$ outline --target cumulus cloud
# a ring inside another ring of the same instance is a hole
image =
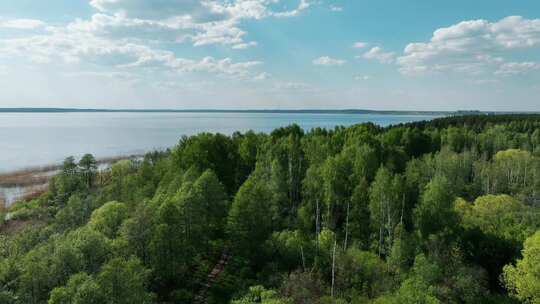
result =
[[[257,45],[257,42],[253,41],[252,41],[245,43],[241,43],[233,45],[232,48],[235,49],[246,49]]]
[[[74,32],[82,32],[102,37],[107,37],[117,39],[136,39],[172,42],[183,39],[186,35],[194,33],[196,26],[189,17],[181,17],[171,18],[164,20],[153,20],[132,18],[128,18],[124,15],[119,14],[113,15],[99,13],[93,15],[89,20],[77,20],[67,25],[68,30]]]
[[[238,29],[236,20],[229,19],[204,23],[194,23],[192,19],[188,16],[179,16],[161,20],[156,20],[129,18],[121,14],[111,15],[98,13],[93,15],[89,20],[78,20],[68,25],[69,30],[86,32],[95,35],[117,39],[132,39],[162,42],[176,42],[180,43],[188,40],[192,42],[194,46],[201,46],[213,44],[218,44],[229,45],[236,49],[244,49],[256,45],[254,41],[247,42],[242,39],[247,33],[239,28]]]
[[[125,15],[131,18],[160,19],[164,19],[176,16],[188,16],[195,21],[200,22],[213,21],[223,19],[259,19],[270,16],[282,17],[295,16],[312,5],[308,0],[300,0],[294,9],[275,11],[270,6],[289,1],[270,0],[176,0],[91,0],[90,5],[102,12]]]
[[[46,26],[46,23],[40,20],[32,19],[13,19],[11,20],[6,20],[4,21],[0,20],[0,28],[7,28],[14,29],[29,30],[41,28]]]
[[[259,74],[254,77],[253,78],[254,81],[259,81],[266,80],[272,77],[273,76],[269,73],[265,72]]]
[[[121,14],[131,18],[154,19],[160,20],[176,16],[188,16],[194,20],[206,21],[223,18],[225,17],[209,8],[211,1],[189,0],[100,0],[91,0],[90,5],[101,12],[113,14]]]
[[[341,12],[343,11],[343,7],[338,6],[334,5],[331,5],[330,8],[331,11],[336,12]]]
[[[234,62],[231,58],[217,59],[209,56],[199,60],[177,57],[172,51],[157,49],[147,45],[127,40],[117,40],[95,35],[91,32],[74,30],[69,28],[49,28],[48,33],[26,37],[0,40],[0,57],[12,58],[16,57],[27,58],[35,63],[62,62],[68,64],[80,63],[122,69],[150,69],[169,70],[179,72],[204,72],[230,76],[243,77],[249,74],[252,68],[262,63],[258,61]]]
[[[42,21],[29,19],[0,20],[0,28],[33,29],[42,29],[30,34],[0,38],[0,58],[11,58],[16,57],[43,64],[55,63],[95,65],[115,69],[146,69],[174,71],[179,73],[194,72],[204,72],[242,79],[264,80],[270,75],[253,69],[263,63],[256,60],[237,62],[229,58],[206,57],[197,59],[179,57],[166,45],[172,43],[189,43],[195,46],[219,44],[240,50],[256,46],[258,42],[246,40],[247,32],[240,27],[245,19],[257,20],[270,17],[279,18],[296,16],[313,4],[307,0],[150,0],[90,0],[89,3],[96,11],[89,19],[77,19],[63,26],[49,26]]]
[[[309,8],[312,4],[312,3],[307,0],[300,0],[300,1],[296,9],[291,10],[287,11],[271,12],[270,15],[277,17],[291,17],[299,15],[301,12]],[[272,2],[276,3],[280,0],[271,0],[269,1],[267,0],[266,3],[270,3]],[[247,1],[251,1],[249,0],[244,0]]]
[[[366,42],[359,42],[361,41],[357,42],[353,44],[353,48],[361,49],[366,47],[370,44]]]
[[[345,64],[346,62],[345,60],[337,59],[326,56],[322,56],[313,60],[312,62],[314,65],[331,66],[337,66]]]
[[[540,70],[540,63],[534,62],[509,62],[501,65],[495,73],[497,75],[505,76],[509,76],[527,73],[528,72],[536,70]]]
[[[161,0],[93,0],[89,3],[100,12],[92,17],[90,21],[80,21],[78,26],[110,35],[126,35],[137,38],[182,42],[191,41],[195,47],[213,44],[229,45],[234,49],[244,49],[256,45],[256,41],[245,41],[246,31],[241,29],[242,20],[249,19],[257,20],[269,17],[293,17],[310,7],[312,3],[305,0],[293,0],[296,6],[287,10],[277,10],[273,7],[292,0]]]
[[[429,42],[411,43],[406,46],[403,55],[396,60],[403,74],[415,74],[433,72],[463,72],[479,74],[496,70],[499,75],[515,74],[516,71],[524,71],[534,69],[534,65],[528,62],[507,64],[504,56],[515,50],[536,47],[540,46],[540,19],[528,19],[518,16],[510,16],[495,22],[491,22],[484,20],[476,20],[464,21],[449,27],[437,29]]]
[[[362,59],[363,58],[371,60],[376,60],[382,63],[387,64],[394,62],[395,53],[391,52],[387,52],[382,49],[384,48],[378,47],[373,47],[367,52],[362,55]]]

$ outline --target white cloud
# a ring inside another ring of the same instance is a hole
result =
[[[195,92],[199,93],[203,91],[206,92],[210,92],[215,85],[215,83],[208,81],[180,81],[168,79],[163,80],[152,83],[152,86],[159,90],[176,91],[181,91],[182,93],[191,92]]]
[[[237,0],[232,2],[218,1],[211,1],[207,3],[211,11],[216,12],[220,14],[226,15],[235,20],[242,19],[261,19],[269,16],[270,14],[266,1],[260,0]]]
[[[35,35],[27,37],[0,40],[0,57],[11,58],[17,57],[26,58],[35,63],[43,63],[58,62],[68,64],[86,64],[121,69],[146,69],[169,70],[179,72],[203,72],[231,76],[239,78],[245,77],[251,73],[252,68],[263,63],[257,61],[235,62],[230,58],[218,59],[209,56],[199,60],[180,58],[171,51],[158,49],[133,41],[96,36],[92,32],[72,30],[74,28],[50,28],[48,34]]]
[[[266,80],[272,77],[271,73],[263,72],[259,74],[254,77],[253,76],[253,80],[258,81]]]
[[[495,75],[508,76],[522,74],[535,70],[540,70],[540,63],[534,62],[509,62],[501,65],[497,71],[495,71]]]
[[[257,42],[253,41],[250,42],[244,43],[242,43],[236,44],[231,47],[234,49],[246,49],[257,45]]]
[[[345,60],[337,59],[326,56],[325,56],[314,59],[312,62],[314,65],[331,66],[339,66],[345,64],[346,62]]]
[[[393,52],[386,52],[380,47],[373,47],[367,52],[362,55],[362,58],[366,59],[375,60],[385,64],[388,64],[393,62],[395,56]]]
[[[372,79],[371,78],[371,76],[367,75],[358,75],[353,79],[357,80],[361,80],[364,81]]]
[[[487,85],[500,83],[500,80],[498,79],[471,79],[466,82],[469,82],[470,84],[479,85]]]
[[[202,46],[212,44],[219,44],[230,45],[238,49],[246,48],[254,45],[257,42],[245,42],[242,37],[248,33],[238,28],[235,20],[229,19],[204,23],[194,23],[192,19],[188,16],[179,16],[161,20],[156,20],[129,18],[122,14],[111,15],[98,13],[93,15],[90,20],[78,20],[68,25],[67,28],[72,31],[77,31],[86,32],[93,35],[118,39],[132,39],[162,42],[182,42],[189,40],[196,46]]]
[[[88,21],[79,21],[75,25],[100,34],[144,39],[183,42],[188,40],[192,42],[194,46],[201,46],[215,44],[229,45],[234,49],[244,49],[256,45],[256,41],[243,41],[248,32],[239,28],[243,19],[253,19],[257,20],[269,17],[291,17],[296,16],[302,11],[310,7],[312,3],[305,0],[300,0],[295,8],[287,10],[274,10],[273,6],[280,4],[282,0],[162,0],[157,3],[153,0],[93,0],[89,3],[102,13],[96,14]]]
[[[496,22],[491,22],[484,20],[476,20],[464,21],[446,28],[437,29],[429,42],[411,43],[407,45],[402,56],[396,60],[403,74],[414,74],[432,72],[463,72],[479,74],[501,70],[498,74],[508,74],[506,70],[528,70],[527,64],[514,64],[504,67],[505,61],[504,56],[517,49],[531,48],[540,46],[540,19],[528,19],[518,16],[510,16]]]
[[[366,47],[370,44],[366,42],[357,42],[353,44],[353,48],[361,49]]]
[[[192,62],[183,68],[187,71],[201,71],[206,72],[219,73],[229,75],[242,76],[246,76],[249,70],[254,67],[263,63],[261,62],[257,61],[239,62],[235,64],[231,58],[227,58],[218,60],[212,57],[205,57],[204,59],[198,62]],[[184,65],[183,62],[179,62],[181,67]]]
[[[194,46],[201,46],[213,44],[235,45],[239,45],[246,44],[243,39],[243,36],[247,34],[246,32],[237,27],[234,20],[227,20],[200,25],[200,27],[203,31],[198,32],[197,34],[185,36],[193,41]]]
[[[282,2],[279,0],[172,0],[162,0],[158,2],[154,0],[91,0],[90,5],[102,12],[114,14],[122,14],[132,18],[157,19],[164,19],[177,16],[188,16],[193,20],[199,22],[205,22],[226,19],[261,19],[268,16],[285,17],[296,16],[302,11],[310,7],[312,3],[307,0],[299,0],[298,4],[295,9],[276,11],[272,10],[270,6]]]
[[[298,4],[297,8],[289,11],[271,12],[271,15],[277,17],[291,17],[299,15],[301,12],[311,7],[312,3],[307,0],[300,0],[299,4]],[[279,2],[279,0],[266,0],[265,3],[270,3],[274,2],[275,3]],[[249,0],[243,0],[246,1],[251,1]]]
[[[10,20],[6,20],[4,21],[0,20],[0,28],[8,28],[15,29],[30,30],[35,29],[42,28],[46,26],[46,23],[40,20],[32,19],[14,19]]]
[[[341,12],[343,11],[343,7],[338,6],[334,5],[331,5],[330,8],[331,11],[336,12]]]
[[[313,85],[302,82],[279,82],[275,83],[274,89],[278,91],[284,91],[303,92],[312,92],[317,90]]]
[[[257,45],[257,41],[247,41],[243,38],[248,34],[239,27],[243,19],[260,19],[268,17],[287,17],[297,15],[302,11],[310,7],[311,3],[305,0],[299,0],[293,9],[274,10],[273,5],[279,4],[280,0],[210,0],[206,1],[190,0],[163,0],[158,2],[149,0],[90,0],[90,5],[99,11],[86,20],[78,19],[64,26],[49,26],[38,20],[26,19],[0,20],[0,27],[22,29],[44,29],[39,34],[25,35],[20,37],[0,39],[0,58],[22,58],[38,64],[56,63],[93,65],[115,69],[139,69],[170,70],[182,73],[189,72],[204,72],[242,79],[263,79],[270,76],[264,73],[255,74],[253,69],[263,63],[255,60],[240,62],[235,62],[230,58],[219,59],[209,56],[199,60],[176,57],[174,52],[160,48],[161,43],[181,43],[189,40],[194,46],[203,46],[213,44],[227,45],[234,49],[246,49]]]
[[[16,58],[38,64],[63,64],[67,66],[76,66],[81,72],[99,70],[95,76],[120,78],[124,75],[134,75],[144,70],[160,73],[204,73],[242,80],[264,80],[270,78],[270,74],[256,71],[262,62],[255,60],[237,61],[230,58],[217,58],[208,56],[201,59],[180,57],[174,52],[170,50],[168,44],[189,42],[196,46],[220,44],[240,50],[256,46],[257,42],[244,39],[248,33],[241,28],[244,19],[259,19],[271,17],[292,17],[309,8],[313,4],[305,0],[294,0],[294,6],[288,8],[282,5],[282,0],[211,0],[205,1],[183,0],[163,0],[158,2],[147,0],[90,0],[90,5],[97,10],[89,19],[77,19],[63,26],[49,26],[39,20],[23,19],[5,21],[0,19],[0,27],[6,27],[22,29],[41,29],[41,31],[29,34],[0,39],[0,58],[9,59]],[[330,60],[327,64],[342,64],[340,60],[334,61]]]
[[[99,13],[94,15],[88,20],[77,20],[67,25],[66,29],[72,32],[82,32],[97,36],[118,39],[135,39],[155,41],[167,41],[167,42],[180,40],[188,34],[192,33],[199,27],[188,17],[179,17],[162,20],[155,20],[128,18],[124,15],[119,14],[113,15]]]
[[[162,0],[158,1],[152,0],[90,0],[90,5],[101,12],[111,14],[120,14],[130,18],[155,19],[159,20],[177,16],[188,16],[193,20],[202,21],[206,21],[224,18],[220,13],[210,9],[210,3],[213,1],[187,0]]]

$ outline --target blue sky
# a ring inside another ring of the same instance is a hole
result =
[[[2,0],[0,7],[0,107],[175,108],[348,108],[422,110],[540,110],[540,1],[496,0],[457,1],[261,0]]]

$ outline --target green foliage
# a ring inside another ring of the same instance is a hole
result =
[[[504,274],[502,278],[505,285],[510,291],[514,295],[520,300],[526,303],[540,303],[540,231],[537,231],[536,233],[527,239],[524,244],[524,248],[522,253],[523,258],[518,260],[515,265],[508,265],[504,267]]]
[[[392,303],[480,303],[484,297],[485,291],[481,274],[478,270],[470,268],[464,265],[454,256],[442,263],[454,263],[446,265],[438,263],[425,257],[423,254],[416,257],[408,279],[403,281],[391,302]]]
[[[278,219],[277,215],[279,206],[272,188],[267,178],[260,172],[255,171],[240,188],[233,201],[229,214],[227,224],[227,231],[230,239],[242,254],[254,253],[256,257],[258,248],[271,234],[274,227],[277,227],[277,223]]]
[[[287,276],[284,280],[280,292],[285,298],[290,299],[292,303],[303,304],[317,303],[317,301],[321,298],[325,291],[324,283],[319,276],[315,273],[296,271]]]
[[[183,188],[180,194],[180,207],[182,211],[182,217],[184,218],[187,242],[195,246],[200,249],[204,248],[208,249],[209,243],[224,236],[225,221],[227,214],[228,206],[227,195],[223,186],[212,171],[206,170],[194,183]]]
[[[220,134],[215,134],[203,133],[196,136],[183,138],[178,146],[173,153],[174,163],[180,168],[186,169],[193,166],[202,171],[210,169],[216,173],[220,180],[226,187],[229,193],[233,193],[238,186],[236,178],[237,172],[236,168],[239,158],[238,149],[230,138]]]
[[[138,259],[132,258],[126,260],[119,258],[115,258],[106,263],[102,268],[96,279],[104,296],[107,300],[107,303],[124,304],[143,304],[150,303],[154,296],[146,291],[146,279],[148,275],[148,271],[143,267]]]
[[[154,231],[154,224],[153,220],[154,214],[154,210],[144,205],[140,205],[135,211],[132,217],[124,221],[119,231],[120,236],[119,241],[126,252],[125,256],[135,255],[145,264],[149,262],[151,257],[151,242]]]
[[[534,213],[535,211],[521,202],[506,194],[500,195],[489,195],[478,197],[473,204],[457,200],[456,207],[461,214],[463,220],[463,224],[467,227],[477,227],[485,233],[493,235],[503,239],[520,243],[524,241],[527,236],[533,234],[540,225],[540,220]]]
[[[96,281],[92,277],[85,273],[79,273],[70,277],[68,283],[63,287],[58,287],[53,290],[49,299],[48,304],[92,304],[107,303],[107,298]]]
[[[499,279],[504,265],[513,262],[519,255],[523,241],[540,227],[539,219],[534,209],[507,195],[489,195],[478,197],[472,204],[461,199],[455,201],[455,209],[460,213],[465,231],[462,236],[463,247],[471,260],[485,268],[488,272],[490,277],[490,284],[495,288],[500,288]]]
[[[106,236],[110,238],[115,238],[120,227],[122,223],[128,216],[128,209],[126,205],[122,203],[113,201],[105,204],[101,207],[93,212],[90,219],[89,223],[90,227],[102,233]]]
[[[90,206],[88,206],[88,202],[84,202],[78,195],[74,195],[69,198],[66,207],[62,208],[56,215],[56,221],[58,225],[61,229],[70,229],[75,228],[82,225],[86,222],[90,215]]]
[[[152,302],[153,295],[145,291],[147,272],[136,258],[131,258],[127,260],[116,258],[106,263],[95,277],[82,272],[72,275],[65,286],[55,288],[51,293],[48,304],[96,304],[100,303],[111,304],[128,304],[137,303],[144,304]]]
[[[178,206],[172,201],[166,201],[158,209],[156,215],[156,226],[150,241],[151,264],[153,268],[159,276],[163,284],[167,285],[186,271],[186,254],[184,250],[184,240],[181,234],[183,220],[182,222],[181,212]]]
[[[268,290],[261,286],[254,286],[249,289],[249,293],[247,295],[240,299],[232,301],[231,304],[254,304],[258,303],[265,304],[290,304],[294,303],[290,300],[285,298],[281,298],[277,292],[273,290]]]
[[[94,181],[97,169],[97,162],[93,155],[89,154],[85,154],[81,159],[79,162],[80,171],[82,175],[83,179],[86,184],[86,185],[89,189],[92,185]]]
[[[99,171],[94,157],[88,154],[78,161],[69,156],[43,195],[0,212],[0,303],[194,303],[202,300],[212,304],[243,303],[299,304],[438,303],[539,303],[538,288],[540,187],[540,118],[536,115],[492,115],[455,117],[382,128],[370,123],[328,130],[319,128],[305,131],[296,125],[277,129],[269,134],[235,133],[231,136],[206,133],[184,138],[171,150],[149,153],[141,159],[123,160]]]
[[[446,177],[436,176],[426,187],[420,202],[414,211],[415,222],[421,238],[425,241],[429,240],[431,236],[436,236],[451,237],[457,227],[459,219],[453,207],[454,195],[451,190],[451,185]]]
[[[369,298],[374,298],[388,291],[392,290],[392,281],[387,264],[373,253],[352,248],[347,251],[339,260],[337,271],[336,285],[342,294],[346,294],[350,297],[354,298],[360,295]]]
[[[371,186],[370,193],[370,203],[369,207],[371,218],[371,225],[377,233],[377,250],[379,256],[386,255],[389,253],[396,236],[395,234],[397,226],[402,223],[405,215],[405,195],[402,187],[403,183],[401,175],[393,175],[386,167],[381,167],[378,171],[374,181]]]

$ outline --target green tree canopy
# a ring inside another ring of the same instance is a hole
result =
[[[508,290],[520,300],[524,302],[533,304],[540,303],[540,231],[538,231],[533,235],[526,239],[522,253],[523,258],[518,260],[515,265],[508,265],[504,267],[503,281]]]

